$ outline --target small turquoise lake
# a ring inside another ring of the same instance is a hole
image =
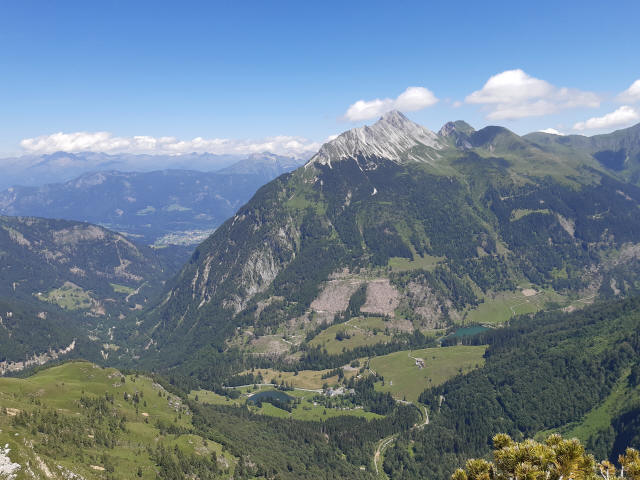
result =
[[[472,336],[484,332],[490,328],[480,325],[473,325],[475,326],[464,327],[457,330],[449,336],[457,337],[461,337]]]

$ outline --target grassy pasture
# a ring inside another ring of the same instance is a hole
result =
[[[395,272],[400,272],[421,269],[431,271],[435,268],[439,261],[443,261],[445,257],[437,257],[424,254],[424,256],[416,255],[411,259],[400,257],[391,257],[388,262],[389,267]]]
[[[127,295],[131,294],[136,291],[135,290],[134,288],[119,284],[111,283],[110,284],[115,293],[121,293]]]
[[[68,282],[61,287],[50,291],[44,294],[39,294],[35,296],[40,300],[55,304],[66,310],[78,310],[91,308],[93,301],[89,293],[78,286]]]
[[[298,420],[313,421],[320,421],[329,418],[345,415],[363,417],[368,419],[379,418],[383,417],[374,413],[364,411],[362,408],[352,408],[348,409],[338,408],[327,408],[320,404],[314,404],[313,398],[319,393],[297,390],[285,392],[288,395],[300,399],[300,404],[296,405],[291,412],[278,408],[267,402],[263,402],[261,407],[249,405],[249,409],[258,414],[282,418],[290,418]],[[191,392],[189,397],[195,399],[196,394],[200,402],[221,405],[245,405],[250,395],[257,392],[274,390],[274,388],[269,386],[260,386],[255,390],[252,388],[243,388],[238,390],[243,393],[238,399],[228,400],[224,396],[218,395],[212,392],[201,390]]]
[[[322,331],[308,343],[313,346],[321,346],[327,349],[328,354],[335,354],[340,353],[344,350],[350,350],[360,346],[377,344],[390,341],[392,337],[384,333],[385,323],[383,319],[379,317],[357,317],[341,324],[333,325]],[[341,341],[335,337],[341,332],[346,334]]]
[[[310,389],[321,389],[325,383],[331,386],[337,384],[338,380],[337,375],[324,379],[321,377],[330,370],[300,370],[297,375],[293,372],[283,372],[272,369],[257,369],[252,372],[248,370],[242,374],[252,373],[256,374],[261,373],[265,383],[271,383],[272,378],[278,383],[284,382],[297,388]],[[351,371],[345,371],[344,373],[347,380],[357,372]]]
[[[466,373],[475,368],[484,364],[483,354],[486,350],[486,346],[456,346],[452,347],[439,347],[408,351],[401,351],[382,356],[371,358],[369,367],[384,378],[384,385],[378,383],[375,388],[381,391],[389,392],[397,399],[416,402],[420,393],[429,387],[438,385],[460,373]],[[415,358],[420,358],[424,360],[424,368],[418,368]]]
[[[556,302],[563,303],[567,300],[563,296],[551,290],[537,290],[534,295],[527,296],[522,293],[528,289],[524,289],[513,292],[503,292],[486,295],[483,302],[475,308],[468,311],[465,321],[466,324],[500,324],[506,322],[513,316],[530,313],[535,313],[544,309],[549,302]]]

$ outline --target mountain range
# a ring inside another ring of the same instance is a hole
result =
[[[281,174],[292,170],[301,164],[299,160],[268,154],[250,156],[216,172],[207,172],[177,169],[145,172],[125,172],[114,170],[86,173],[72,180],[39,186],[13,186],[0,193],[0,214],[16,216],[32,216],[73,220],[98,224],[125,234],[141,243],[162,245],[171,244],[193,245],[201,241],[251,197],[259,187]],[[118,164],[114,159],[109,165]]]
[[[31,154],[0,159],[3,175],[0,181],[0,190],[15,186],[40,186],[46,183],[63,183],[87,173],[102,171],[148,172],[160,170],[191,170],[211,172],[227,168],[235,169],[234,164],[246,165],[247,163],[264,164],[280,162],[285,163],[296,162],[297,159],[272,154],[267,152],[251,154],[230,154],[220,155],[208,153],[196,153],[176,155],[150,154],[110,154],[98,152],[80,152],[74,153],[61,151],[55,153],[39,155]],[[254,171],[244,173],[258,173]]]
[[[141,478],[340,478],[445,479],[469,458],[488,455],[493,436],[504,431],[517,440],[557,433],[581,439],[592,454],[614,460],[628,446],[640,446],[640,191],[637,181],[640,125],[596,138],[537,133],[521,136],[497,125],[476,130],[464,121],[448,122],[436,133],[392,110],[374,124],[349,130],[327,143],[303,165],[274,157],[248,159],[214,173],[175,170],[129,173],[106,171],[87,173],[69,182],[36,187],[14,187],[0,196],[3,210],[15,216],[0,216],[0,375],[36,374],[25,379],[0,379],[0,461],[20,475],[96,478]],[[166,236],[211,226],[216,230],[193,250],[171,245]],[[95,363],[73,362],[38,372],[40,365],[81,357]],[[16,216],[20,212],[101,223]]]
[[[131,171],[139,171],[143,172],[166,169],[189,169],[205,171],[212,171],[227,167],[246,157],[238,155],[191,154],[179,155],[149,155],[127,154],[109,154],[98,152],[80,152],[74,153],[61,151],[55,153],[39,155],[31,154],[14,157],[4,158],[0,160],[3,170],[3,176],[0,182],[0,188],[4,189],[14,186],[38,186],[48,183],[63,183],[86,173],[108,170]]]

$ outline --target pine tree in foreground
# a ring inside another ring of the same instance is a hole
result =
[[[625,454],[619,456],[619,470],[609,461],[596,462],[593,456],[586,453],[578,439],[565,440],[559,435],[551,435],[542,444],[532,439],[521,442],[515,442],[507,434],[498,434],[493,438],[494,450],[494,462],[481,459],[470,459],[464,469],[458,469],[452,476],[452,480],[623,480],[640,480],[640,451],[628,447]]]

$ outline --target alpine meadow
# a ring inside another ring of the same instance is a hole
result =
[[[142,2],[94,4],[32,0],[1,5],[0,135],[0,480],[236,479],[241,480],[640,480],[640,70],[636,61],[638,5],[634,2],[509,4],[503,2],[444,4],[369,2]]]

